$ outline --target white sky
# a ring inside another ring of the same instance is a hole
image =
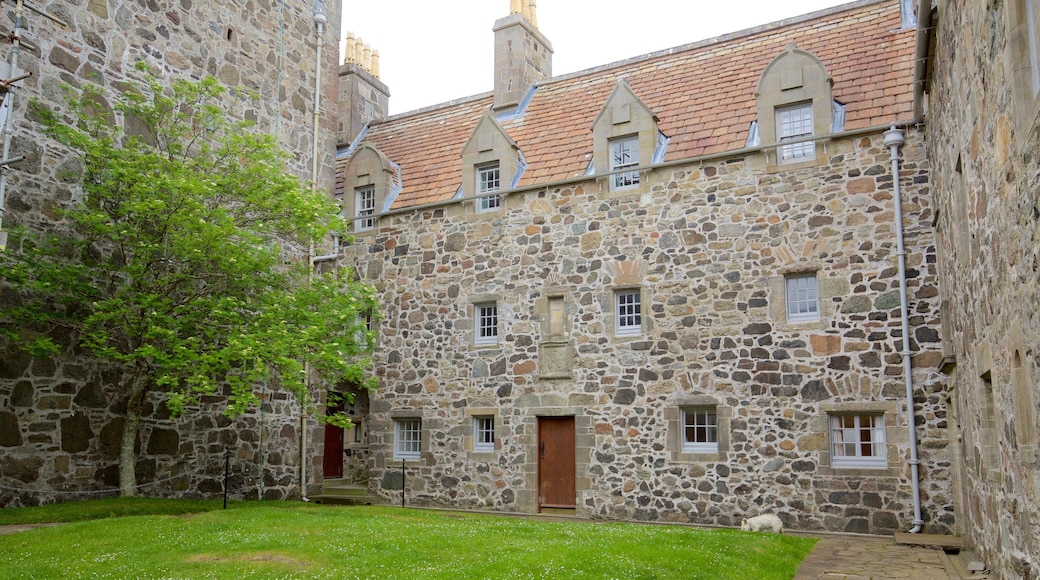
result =
[[[343,36],[351,30],[380,54],[381,80],[389,87],[391,115],[489,91],[493,88],[494,21],[508,15],[510,0],[345,0],[344,5]],[[553,76],[565,74],[843,4],[849,0],[603,0],[537,0],[538,27],[553,45]]]

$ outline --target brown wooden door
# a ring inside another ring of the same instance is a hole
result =
[[[344,430],[339,427],[326,423],[325,427],[324,438],[323,477],[329,479],[336,479],[344,477]],[[334,409],[329,409],[330,413],[342,410],[338,407]]]
[[[539,508],[576,508],[576,500],[575,479],[576,475],[575,460],[575,417],[539,417],[538,422],[538,452]]]

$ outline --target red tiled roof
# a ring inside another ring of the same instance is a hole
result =
[[[636,95],[656,114],[660,131],[671,138],[665,161],[670,161],[743,148],[751,123],[757,119],[755,90],[764,68],[792,42],[819,58],[833,79],[833,98],[846,105],[846,130],[850,130],[907,120],[912,116],[914,29],[901,29],[899,0],[889,0],[827,14],[805,21],[778,27],[766,26],[760,32],[738,34],[649,57],[542,82],[523,116],[502,124],[524,154],[529,165],[520,183],[521,187],[583,175],[590,161],[593,147],[591,126],[620,77],[625,79]],[[461,150],[482,115],[492,104],[493,96],[485,95],[467,101],[396,117],[372,125],[365,139],[402,167],[403,190],[393,205],[395,209],[451,198],[459,188],[461,177]]]

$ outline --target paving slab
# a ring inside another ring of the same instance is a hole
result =
[[[942,550],[918,546],[898,545],[892,537],[850,536],[825,536],[820,538],[813,550],[800,566],[794,580],[879,580],[900,579],[923,580],[959,580],[959,576]]]

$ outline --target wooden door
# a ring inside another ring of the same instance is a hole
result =
[[[325,424],[324,438],[323,475],[325,479],[334,479],[343,478],[344,474],[344,429],[327,423]],[[329,413],[341,410],[341,408],[329,409]]]
[[[576,507],[575,479],[576,475],[575,458],[575,417],[539,417],[538,422],[538,500],[539,508],[557,508],[572,509]]]

